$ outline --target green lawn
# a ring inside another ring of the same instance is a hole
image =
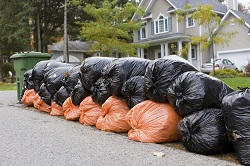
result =
[[[234,89],[237,90],[239,86],[240,87],[242,88],[249,87],[250,87],[250,77],[238,77],[234,78],[226,78],[220,79],[223,81]]]
[[[0,91],[9,90],[16,90],[16,84],[14,83],[0,83]]]

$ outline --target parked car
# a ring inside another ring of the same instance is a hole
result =
[[[237,68],[235,64],[233,63],[228,59],[216,59],[215,62],[215,67],[216,71],[218,69],[233,69],[237,70]],[[212,59],[202,65],[201,70],[201,72],[208,73],[210,73],[213,69],[213,61]]]

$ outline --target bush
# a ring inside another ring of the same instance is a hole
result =
[[[235,70],[231,69],[217,69],[219,70],[215,70],[215,76],[221,78],[231,78],[243,75],[239,73]],[[209,75],[212,76],[214,76],[213,71],[211,71]]]
[[[244,67],[246,74],[246,76],[250,77],[250,62],[247,62],[249,63],[245,66]]]

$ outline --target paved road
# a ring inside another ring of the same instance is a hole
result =
[[[104,132],[98,130],[93,127],[87,127],[80,124],[81,123],[67,121],[61,118],[49,116],[48,114],[42,113],[30,108],[25,108],[24,106],[16,104],[16,95],[14,91],[9,91],[5,92],[0,92],[0,165],[3,166],[64,166],[74,166],[78,165],[91,166],[145,166],[149,165],[172,166],[213,166],[217,165],[224,166],[232,166],[236,164],[210,157],[203,156],[190,153],[163,145],[159,144],[147,144],[130,141],[124,133],[124,135]],[[153,152],[162,152],[166,154],[166,157],[157,157],[153,156]]]

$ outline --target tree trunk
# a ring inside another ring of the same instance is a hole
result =
[[[38,52],[41,52],[41,36],[40,23],[40,18],[39,14],[40,15],[38,10],[37,15],[37,22],[36,20],[37,24],[37,38],[38,48]]]
[[[214,45],[214,41],[212,41],[212,46],[211,44],[212,49],[212,53],[213,65],[213,75],[215,76],[216,75],[215,70],[215,56]]]
[[[3,65],[3,56],[1,51],[1,47],[0,50],[0,81],[4,80],[3,79],[2,73]]]
[[[65,0],[64,9],[64,58],[63,58],[65,63],[69,63],[68,47],[68,41],[67,26],[67,0]]]

